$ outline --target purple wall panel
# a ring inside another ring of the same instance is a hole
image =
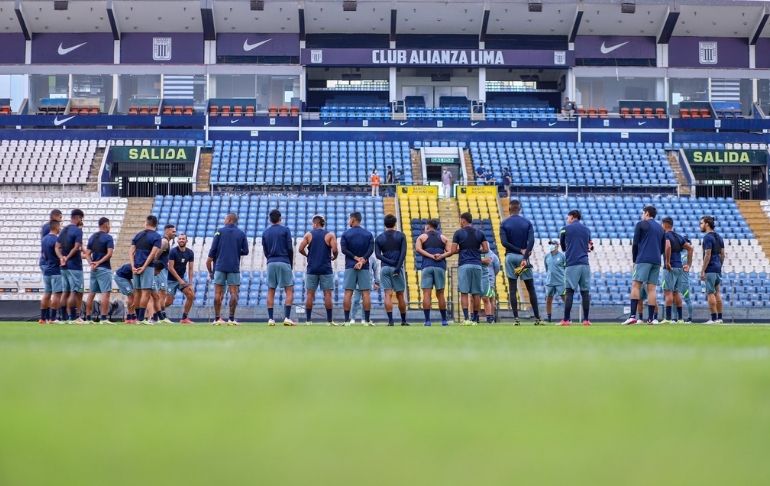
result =
[[[287,33],[265,34],[239,34],[228,33],[217,35],[217,56],[299,56],[300,52],[299,35]]]
[[[121,64],[204,64],[204,39],[202,33],[127,33],[121,37]]]
[[[610,36],[577,36],[575,43],[575,57],[586,59],[652,59],[656,58],[656,41],[654,37]]]
[[[668,47],[669,67],[676,67],[749,68],[749,53],[748,42],[746,38],[695,37],[672,37]]]
[[[59,34],[34,34],[32,38],[32,64],[114,64],[114,45],[112,35],[108,33],[61,33]]]

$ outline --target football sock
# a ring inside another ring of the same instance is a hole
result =
[[[370,322],[370,311],[366,310],[364,310],[364,319],[366,323]]]
[[[564,321],[570,321],[572,305],[573,305],[574,293],[574,289],[567,289],[566,292],[565,304],[564,313]]]
[[[41,312],[40,317],[41,320],[47,320],[48,318],[48,309],[46,308],[41,308]]]
[[[677,306],[676,308],[679,321],[684,319],[683,311],[683,307],[682,306]]]
[[[648,318],[651,320],[655,320],[656,318],[656,306],[652,305],[648,305]]]
[[[183,313],[182,316],[182,318],[183,320],[188,318],[188,314],[187,313]]]
[[[512,309],[514,318],[518,318],[519,316],[518,312],[517,291],[517,279],[508,278],[509,286],[509,301],[511,309]]]
[[[386,312],[386,313],[388,320],[388,324],[393,324],[393,313],[392,311],[390,312]]]
[[[285,317],[286,319],[290,319],[291,318],[291,314],[292,306],[290,305],[285,305],[284,308],[285,313]]]
[[[475,322],[479,322],[479,313],[476,311],[475,310],[472,314],[472,316],[471,320]]]
[[[717,319],[717,313],[711,313],[710,316],[712,321],[716,321]]]
[[[630,304],[631,314],[630,318],[635,318],[637,315],[638,305],[639,299],[633,299],[632,297]]]
[[[463,308],[463,312],[464,320],[468,321],[467,320],[469,319],[469,312],[467,308]]]
[[[671,320],[672,318],[672,306],[667,306],[669,305],[665,306],[665,319],[667,320]]]
[[[407,322],[407,314],[405,313],[400,313],[401,317],[401,322],[402,324]]]
[[[267,312],[268,310],[268,316],[270,320],[273,320],[274,318],[273,309],[272,307],[268,307]]]
[[[583,320],[589,320],[590,302],[590,295],[589,291],[581,291],[582,306],[583,314]]]
[[[445,309],[444,309],[440,310],[440,312],[442,321],[447,321],[447,310]]]
[[[487,323],[494,323],[494,317],[493,315],[489,315],[485,317],[487,318],[486,319]]]
[[[527,289],[529,296],[530,303],[536,319],[540,319],[538,300],[533,278],[529,280],[524,280],[525,285]]]
[[[325,309],[326,311],[327,322],[332,322],[333,320],[333,309]]]
[[[723,318],[721,311],[720,313],[717,313],[717,318],[718,320],[722,320]]]
[[[424,316],[424,320],[426,321],[430,321],[430,317],[431,311],[430,309],[423,309]]]
[[[349,321],[350,317],[350,311],[348,310],[344,310],[344,321],[347,322]]]

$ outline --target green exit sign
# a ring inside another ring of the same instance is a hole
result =
[[[459,157],[428,157],[426,160],[428,164],[444,165],[455,164],[459,164]]]

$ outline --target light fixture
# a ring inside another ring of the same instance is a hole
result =
[[[357,9],[357,0],[344,0],[343,3],[343,11],[349,12],[356,11]]]
[[[635,2],[633,2],[625,1],[621,3],[621,13],[630,14],[634,14],[636,9],[636,7]]]
[[[253,11],[263,11],[264,9],[264,0],[251,0],[250,3],[250,9]]]
[[[528,11],[531,12],[535,12],[537,13],[542,12],[543,7],[543,3],[540,1],[532,1],[528,2]]]
[[[68,1],[66,0],[54,0],[54,10],[59,11],[69,10],[68,9]]]

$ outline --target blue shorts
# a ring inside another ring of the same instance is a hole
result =
[[[133,294],[133,286],[132,281],[116,275],[113,276],[114,280],[117,287],[121,294],[125,296],[129,296]]]
[[[62,280],[61,275],[43,275],[44,289],[44,293],[61,293],[63,289],[63,284]]]
[[[112,291],[112,273],[111,269],[99,267],[91,272],[90,279],[90,293],[107,293]]]
[[[132,281],[133,288],[137,290],[151,290],[153,286],[154,280],[154,270],[148,266],[141,274],[134,274]]]
[[[649,263],[637,263],[635,266],[632,280],[644,283],[658,285],[661,266]]]
[[[395,267],[383,266],[381,268],[380,276],[381,286],[383,290],[392,290],[396,292],[404,292],[406,287],[404,271],[400,269],[397,274]]]
[[[152,290],[155,292],[167,292],[168,276],[168,269],[164,268],[158,272],[158,274],[154,275],[153,280]]]
[[[215,285],[224,286],[240,286],[240,272],[227,272],[215,271],[214,276],[214,281]]]
[[[63,292],[69,292],[84,293],[84,279],[82,270],[72,270],[62,269],[61,272]]]
[[[291,267],[288,263],[278,262],[267,263],[267,284],[269,289],[287,288],[294,285],[293,274]]]
[[[682,268],[673,268],[670,270],[663,270],[663,277],[661,286],[664,292],[676,292],[682,295],[687,288],[689,283],[688,281],[689,277],[688,273],[685,273]]]
[[[420,285],[422,289],[430,289],[434,288],[437,290],[444,290],[446,283],[445,269],[438,267],[427,267],[422,270],[420,278]]]
[[[367,291],[371,290],[372,284],[372,276],[371,271],[369,268],[357,270],[351,268],[345,269],[343,281],[345,290],[358,290]]]
[[[560,296],[564,294],[565,288],[563,285],[549,285],[547,286],[546,287],[546,297]]]
[[[719,290],[718,288],[721,284],[721,274],[717,273],[705,273],[705,288],[706,294],[716,294]]]
[[[458,276],[459,274],[458,285],[459,292],[463,294],[480,295],[482,294],[482,279],[484,276],[482,268],[480,265],[466,264],[459,267]]]
[[[334,275],[332,274],[321,275],[311,274],[306,274],[305,283],[306,291],[316,291],[319,287],[323,291],[334,290]]]
[[[178,290],[183,290],[183,286],[185,288],[191,286],[186,281],[184,285],[180,284],[178,281],[174,280],[175,281],[168,281],[166,285],[166,293],[174,298]]]
[[[590,291],[591,274],[589,265],[576,265],[572,266],[565,267],[565,287],[574,291]]]
[[[505,267],[506,277],[510,279],[515,279],[519,278],[523,280],[529,280],[533,279],[533,273],[531,268],[528,268],[525,270],[518,276],[514,273],[515,269],[520,266],[521,262],[525,259],[523,255],[513,253],[515,254],[507,254],[505,258]]]

